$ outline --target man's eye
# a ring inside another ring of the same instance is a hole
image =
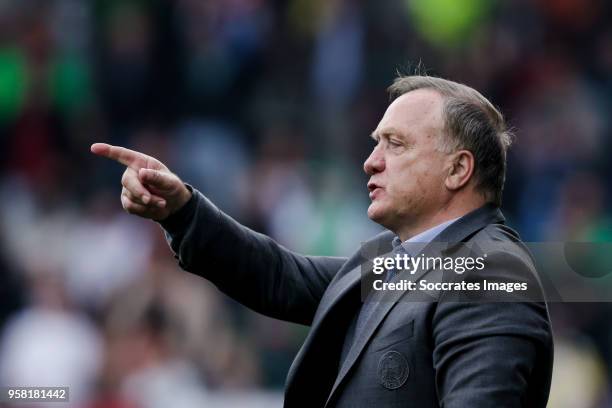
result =
[[[400,142],[392,140],[390,140],[389,143],[390,146],[395,148],[396,147],[400,147],[403,145]]]

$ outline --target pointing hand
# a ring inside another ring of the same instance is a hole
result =
[[[172,173],[163,163],[152,157],[136,151],[121,147],[102,143],[96,143],[91,146],[91,153],[111,159],[123,164],[126,168],[121,180],[122,185],[121,202],[123,207],[128,213],[155,220],[160,221],[177,211],[190,199],[191,193],[179,177]]]

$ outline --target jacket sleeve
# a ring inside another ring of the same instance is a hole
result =
[[[192,192],[192,198],[183,208],[160,223],[181,268],[210,280],[223,292],[249,308],[271,317],[308,325],[312,320],[321,298],[329,283],[345,262],[346,258],[304,256],[288,250],[269,237],[255,232],[240,224],[220,210],[197,190],[188,185]]]
[[[440,405],[446,408],[475,407],[545,407],[550,384],[542,386],[548,388],[535,391],[527,385],[551,376],[553,347],[551,329],[547,309],[544,302],[525,298],[521,295],[501,293],[497,299],[488,294],[475,301],[444,300],[444,294],[438,304],[433,318],[434,366],[436,373],[436,384]],[[524,262],[518,257],[506,254],[490,254],[489,260],[492,267],[469,280],[481,282],[485,280],[498,282],[527,281],[531,285],[537,285]]]

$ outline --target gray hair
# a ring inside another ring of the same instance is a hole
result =
[[[468,150],[474,155],[475,161],[474,176],[477,182],[477,189],[484,194],[488,200],[499,206],[501,202],[506,170],[506,154],[513,138],[511,131],[507,129],[503,116],[484,96],[474,89],[462,84],[440,78],[423,75],[402,76],[400,75],[388,89],[390,97],[392,101],[404,94],[419,89],[430,89],[438,92],[444,98],[443,115],[445,136],[441,147],[448,153],[462,149]]]

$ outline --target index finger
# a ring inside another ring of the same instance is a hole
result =
[[[109,158],[129,167],[140,161],[146,161],[146,156],[142,153],[119,146],[115,146],[104,143],[95,143],[90,147],[91,152],[97,155]]]

